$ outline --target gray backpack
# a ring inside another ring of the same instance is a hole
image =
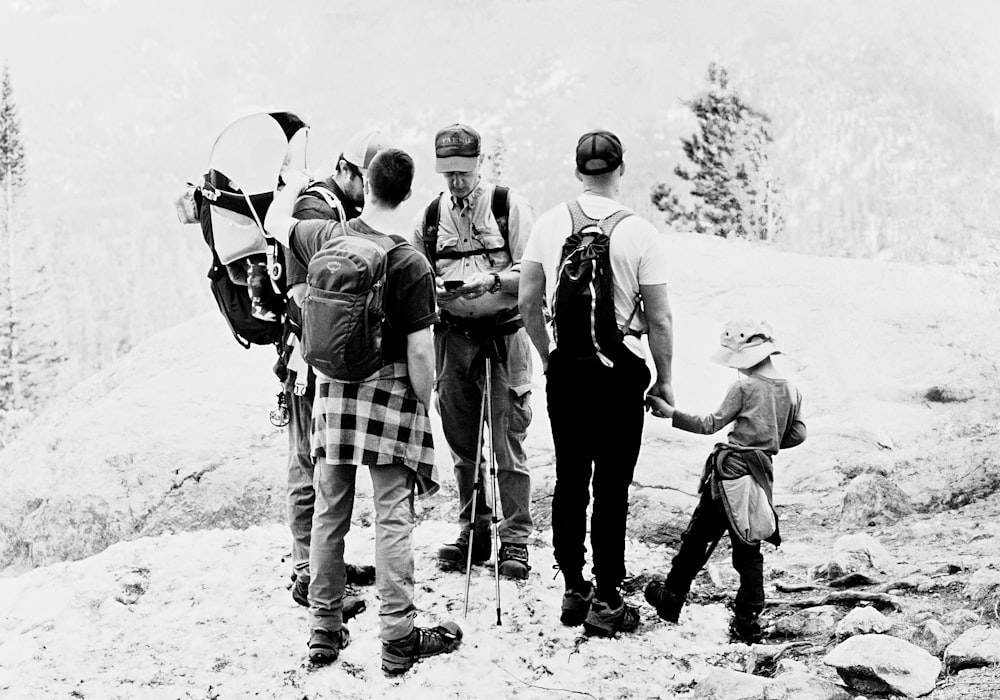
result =
[[[302,307],[303,324],[302,353],[307,363],[326,376],[342,381],[359,382],[382,368],[382,327],[385,322],[384,301],[389,251],[407,244],[401,237],[361,234],[342,224],[337,227],[340,234],[326,242],[311,258],[307,270],[307,290]]]

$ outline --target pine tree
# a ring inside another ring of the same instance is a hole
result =
[[[652,203],[663,212],[668,223],[685,226],[697,232],[724,237],[737,237],[764,240],[775,238],[784,227],[780,209],[781,185],[771,170],[767,156],[767,147],[772,141],[769,117],[749,106],[730,84],[726,69],[711,62],[707,74],[709,90],[686,103],[698,120],[698,132],[680,141],[688,164],[675,166],[674,175],[686,184],[693,203],[687,205],[681,193],[665,183],[656,183],[651,194]]]
[[[24,149],[20,136],[20,123],[14,101],[9,66],[5,65],[0,86],[0,196],[5,248],[5,276],[0,307],[0,376],[0,438],[6,437],[12,425],[17,423],[25,402],[24,382],[27,366],[25,361],[33,358],[23,352],[22,329],[18,305],[18,289],[15,276],[16,264],[16,234],[15,225],[18,219],[17,207],[25,186],[26,170]]]

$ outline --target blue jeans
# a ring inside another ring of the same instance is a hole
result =
[[[437,407],[442,419],[443,430],[454,460],[454,468],[461,506],[459,520],[463,532],[475,526],[479,530],[486,529],[492,518],[492,509],[487,496],[489,481],[488,462],[483,458],[474,518],[471,511],[477,453],[482,453],[482,443],[477,444],[480,414],[485,383],[485,367],[481,355],[485,341],[474,340],[455,330],[437,326],[434,333],[437,377]],[[530,511],[531,483],[523,445],[532,415],[530,405],[531,370],[530,347],[524,328],[503,337],[507,354],[506,362],[492,362],[492,390],[493,432],[492,439],[497,465],[497,485],[504,518],[498,528],[501,542],[514,544],[526,544],[533,528]]]

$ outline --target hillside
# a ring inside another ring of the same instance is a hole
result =
[[[26,306],[30,318],[53,325],[71,351],[66,380],[77,381],[154,333],[213,307],[203,277],[209,261],[195,230],[176,225],[170,204],[180,185],[204,172],[213,139],[227,123],[254,110],[289,109],[311,122],[313,164],[329,163],[349,134],[368,122],[386,130],[418,158],[418,178],[412,211],[442,186],[431,170],[431,135],[444,124],[463,119],[478,126],[492,147],[502,138],[505,153],[502,177],[543,211],[573,191],[571,146],[580,132],[601,124],[620,131],[629,150],[626,198],[646,210],[650,186],[670,174],[680,154],[678,139],[695,128],[681,102],[702,89],[709,60],[727,65],[735,85],[774,120],[773,164],[785,181],[789,224],[783,247],[814,253],[941,261],[982,254],[984,241],[998,236],[990,204],[997,199],[999,77],[991,28],[1000,21],[995,3],[922,0],[841,0],[821,4],[783,0],[682,3],[636,0],[615,4],[537,0],[440,2],[375,0],[358,7],[309,0],[290,8],[262,3],[130,2],[107,0],[24,2],[0,2],[0,57],[10,64],[29,162],[31,205],[15,254],[28,270],[45,260],[61,271],[60,284],[46,286],[45,303]],[[113,260],[114,274],[94,274]]]
[[[540,390],[529,440],[538,528],[531,542],[532,574],[525,584],[502,584],[503,626],[496,628],[491,568],[475,571],[465,643],[453,656],[422,662],[401,681],[386,680],[378,670],[374,591],[362,591],[370,609],[350,624],[354,642],[331,668],[310,669],[305,661],[306,618],[288,596],[288,534],[281,522],[284,434],[264,422],[274,396],[267,351],[243,352],[227,336],[221,319],[210,314],[158,335],[53,407],[20,442],[0,454],[2,563],[10,566],[0,584],[0,689],[6,697],[25,698],[69,693],[79,697],[513,697],[848,698],[832,669],[823,663],[848,606],[808,604],[827,590],[823,573],[835,565],[872,577],[871,590],[889,591],[891,634],[943,656],[944,644],[978,624],[997,626],[994,603],[1000,593],[997,550],[1000,465],[994,455],[1000,416],[995,349],[1000,340],[997,305],[974,280],[949,267],[811,257],[752,245],[673,235],[671,295],[676,325],[675,387],[678,405],[697,412],[713,410],[734,375],[706,361],[726,318],[748,313],[769,317],[787,354],[778,360],[805,394],[809,440],[778,457],[776,494],[786,544],[764,556],[770,642],[762,648],[727,643],[725,602],[735,589],[726,546],[720,546],[677,626],[665,625],[645,603],[641,631],[612,641],[585,639],[556,621],[561,582],[553,579],[548,507],[554,468]],[[691,506],[695,476],[714,438],[685,435],[650,417],[633,489],[627,554],[632,602],[641,603],[642,583],[666,568]],[[445,490],[420,508],[416,540],[419,620],[461,619],[464,578],[436,570],[432,552],[453,534],[454,489],[438,434]],[[930,696],[934,700],[1000,694],[996,670],[976,668],[942,676]],[[353,561],[372,560],[370,488],[360,474],[361,495],[347,551]],[[727,672],[755,668],[771,690],[748,696],[725,692]],[[895,501],[845,506],[845,495],[882,478],[897,490]],[[788,593],[788,585],[814,585],[814,593]],[[927,637],[929,622],[939,625],[939,637]]]

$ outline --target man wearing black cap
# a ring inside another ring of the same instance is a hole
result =
[[[556,455],[556,482],[552,505],[553,547],[565,584],[561,620],[566,625],[584,624],[587,633],[606,636],[635,630],[639,623],[638,611],[622,599],[619,589],[625,575],[624,557],[628,496],[640,445],[644,414],[644,396],[651,379],[640,337],[647,332],[657,378],[648,392],[671,404],[672,319],[667,297],[667,260],[660,233],[650,224],[616,201],[625,169],[621,139],[609,131],[595,130],[582,135],[576,147],[576,173],[584,192],[574,200],[558,206],[539,217],[523,255],[519,300],[524,322],[545,368],[548,409]],[[591,475],[593,479],[593,508],[590,526],[594,584],[583,576]],[[555,344],[551,339],[542,314],[546,302],[553,317]]]
[[[456,123],[437,132],[435,139],[436,171],[444,175],[449,189],[427,207],[416,227],[415,247],[426,255],[435,271],[441,319],[435,330],[438,407],[454,462],[461,508],[459,516],[461,530],[457,541],[439,548],[439,562],[443,569],[464,569],[471,544],[473,563],[483,563],[491,557],[492,541],[489,526],[493,516],[483,478],[475,488],[475,466],[483,447],[479,422],[485,381],[485,356],[491,356],[492,447],[497,461],[497,485],[504,518],[498,527],[499,540],[498,571],[507,578],[524,579],[529,573],[527,542],[532,529],[530,506],[530,479],[523,444],[532,415],[529,404],[531,375],[530,347],[517,306],[521,255],[534,220],[533,210],[524,199],[479,177],[482,158],[480,136],[473,128]]]

